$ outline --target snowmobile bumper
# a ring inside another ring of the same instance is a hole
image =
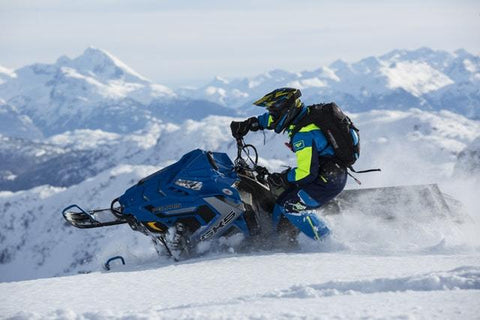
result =
[[[94,228],[115,225],[129,223],[125,218],[120,217],[113,212],[112,213],[112,209],[98,209],[86,211],[77,205],[73,204],[65,208],[62,212],[62,214],[66,221],[72,225],[78,228]]]

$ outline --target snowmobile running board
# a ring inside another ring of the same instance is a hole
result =
[[[126,219],[119,217],[113,213],[111,209],[98,209],[86,211],[77,205],[73,204],[65,208],[62,212],[63,216],[67,222],[74,226],[78,228],[94,228],[115,225],[129,223]],[[76,209],[75,211],[71,209]]]

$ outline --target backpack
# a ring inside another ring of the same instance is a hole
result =
[[[333,103],[317,104],[309,106],[309,114],[299,121],[292,132],[291,137],[303,127],[312,123],[318,126],[327,139],[329,143],[334,149],[336,163],[351,170],[356,173],[352,166],[360,156],[360,138],[359,131],[350,119],[336,104],[332,102]],[[357,172],[360,173],[374,171],[380,171],[380,169],[371,169]]]

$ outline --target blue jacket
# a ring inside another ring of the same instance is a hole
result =
[[[289,170],[287,177],[288,181],[296,183],[305,184],[313,182],[319,175],[319,157],[331,157],[335,154],[333,148],[329,143],[319,127],[314,124],[308,125],[302,128],[291,137],[290,135],[295,127],[295,123],[307,115],[309,111],[308,107],[304,107],[294,123],[286,130],[291,138],[292,149],[296,156],[297,160],[297,166]],[[271,125],[273,120],[269,113],[267,112],[258,117],[260,129],[273,129]]]

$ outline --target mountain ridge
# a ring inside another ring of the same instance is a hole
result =
[[[327,101],[335,101],[349,112],[359,112],[371,109],[393,109],[406,110],[413,107],[439,111],[444,109],[463,114],[473,119],[480,119],[480,56],[472,54],[460,48],[453,53],[423,47],[415,50],[393,50],[383,55],[367,57],[356,62],[349,63],[342,60],[337,60],[330,64],[310,71],[290,72],[277,69],[247,78],[224,79],[218,82],[219,77],[202,87],[192,90],[185,90],[185,94],[212,101],[251,113],[252,109],[249,104],[271,90],[279,87],[292,86],[302,89],[304,100],[309,103],[315,103]],[[278,76],[272,77],[272,73]],[[458,104],[452,103],[458,100]]]

